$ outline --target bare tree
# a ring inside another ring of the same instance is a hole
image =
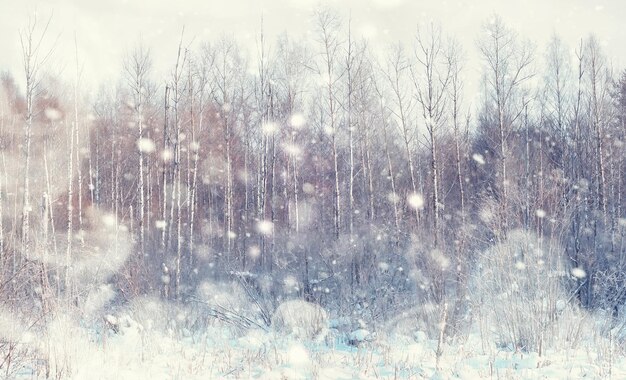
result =
[[[544,86],[542,90],[542,112],[541,119],[547,128],[546,133],[553,137],[558,144],[557,149],[561,154],[559,162],[561,166],[557,169],[562,171],[563,175],[573,179],[572,169],[575,164],[570,160],[574,138],[574,131],[571,125],[574,96],[571,84],[574,80],[571,64],[571,58],[566,46],[558,36],[554,35],[549,44],[545,56],[547,70],[544,75]],[[569,207],[573,204],[572,193],[567,187],[563,186],[561,190],[563,201],[560,202],[560,210],[555,210],[565,217],[568,212]],[[527,219],[531,213],[527,210]],[[531,196],[529,190],[527,196]]]
[[[323,126],[329,136],[333,165],[333,178],[334,182],[333,195],[333,207],[334,233],[336,240],[339,236],[341,227],[341,181],[339,171],[339,150],[338,141],[340,117],[339,111],[338,92],[339,82],[344,74],[339,65],[339,55],[341,44],[338,30],[340,22],[337,16],[327,9],[319,9],[316,14],[316,20],[321,50],[320,55],[320,64],[315,70],[322,78],[324,90],[324,98],[323,117],[328,119]]]
[[[211,56],[210,60],[212,61],[210,79],[213,85],[212,90],[212,97],[219,109],[219,120],[222,128],[225,178],[224,185],[224,241],[228,261],[232,259],[231,255],[236,235],[235,233],[233,196],[234,178],[233,172],[234,168],[234,155],[233,148],[235,133],[235,128],[238,118],[238,112],[245,94],[242,93],[246,64],[234,40],[222,37],[214,47],[206,46],[203,54]]]
[[[305,93],[307,85],[307,68],[302,63],[308,61],[309,55],[305,47],[291,40],[284,34],[279,39],[277,49],[277,76],[278,96],[282,105],[283,113],[289,128],[285,129],[283,139],[290,149],[284,149],[287,159],[287,176],[291,181],[290,188],[285,199],[289,217],[289,225],[296,233],[300,232],[300,210],[299,201],[300,189],[299,179],[300,161],[302,153],[299,146],[302,135],[307,131],[301,130],[305,127],[306,121],[303,111],[305,104]],[[290,205],[293,198],[293,207]]]
[[[608,84],[610,79],[606,65],[605,59],[601,51],[599,43],[593,35],[586,40],[585,49],[587,53],[587,60],[586,65],[588,69],[589,101],[589,119],[594,136],[595,148],[595,183],[597,195],[597,206],[602,212],[604,225],[608,227],[608,214],[607,207],[608,201],[607,197],[608,193],[607,186],[606,149],[604,145],[605,134],[608,124],[607,116],[608,112],[607,108]]]
[[[469,114],[464,120],[462,112],[464,83],[462,78],[464,54],[460,45],[456,40],[451,40],[448,47],[447,55],[450,65],[450,82],[448,88],[448,94],[450,101],[450,111],[454,150],[454,157],[455,181],[458,188],[459,204],[457,212],[460,218],[459,223],[455,231],[456,236],[455,243],[457,300],[454,315],[453,324],[459,320],[463,312],[462,307],[467,291],[468,258],[466,256],[467,228],[467,218],[468,208],[466,202],[466,190],[465,180],[467,175],[463,161],[467,153]]]
[[[46,51],[42,45],[44,39],[47,33],[52,17],[52,15],[39,31],[38,19],[34,16],[29,18],[27,26],[19,32],[26,86],[25,91],[26,105],[24,147],[23,197],[22,216],[21,247],[22,255],[27,258],[30,256],[30,215],[32,208],[30,197],[30,172],[32,131],[34,118],[36,111],[34,107],[34,102],[38,92],[41,70],[49,59],[53,51],[52,47]]]
[[[396,185],[394,163],[391,155],[391,151],[393,147],[390,140],[388,129],[389,119],[391,118],[389,110],[385,103],[384,90],[380,87],[382,87],[374,77],[373,81],[378,99],[380,114],[380,120],[383,136],[383,143],[386,165],[387,178],[391,189],[391,193],[390,202],[393,206],[394,240],[397,246],[399,243],[399,239],[401,215],[398,205],[397,196],[397,190]]]
[[[179,300],[180,296],[182,265],[182,247],[183,249],[182,216],[182,164],[183,124],[183,98],[187,92],[186,83],[183,78],[188,62],[188,49],[183,46],[184,34],[184,29],[183,29],[178,47],[176,63],[174,69],[171,82],[174,120],[174,133],[173,162],[174,166],[172,179],[173,183],[171,196],[170,217],[170,227],[174,221],[174,214],[176,211],[176,240],[175,263],[175,298]]]
[[[486,87],[485,101],[494,109],[496,115],[498,139],[497,143],[499,167],[499,197],[500,213],[499,217],[500,227],[499,234],[505,234],[509,227],[509,203],[508,199],[509,187],[508,161],[510,153],[509,148],[509,141],[516,122],[522,114],[525,107],[520,96],[523,92],[525,83],[534,75],[531,69],[534,51],[533,47],[528,43],[521,43],[515,32],[507,28],[500,17],[494,16],[493,20],[483,25],[483,37],[478,43],[479,50],[486,67],[485,77]]]
[[[152,63],[149,49],[140,44],[126,57],[123,65],[127,83],[131,91],[132,97],[132,105],[134,116],[134,122],[138,131],[138,136],[137,145],[139,153],[138,171],[139,173],[138,183],[139,213],[138,227],[139,231],[140,251],[141,256],[145,253],[145,240],[146,228],[145,223],[146,215],[145,160],[146,144],[144,134],[144,114],[147,101],[151,94],[148,93],[150,87],[148,82]]]
[[[46,51],[42,46],[52,19],[52,14],[43,27],[39,28],[36,15],[29,18],[27,26],[19,32],[26,86],[25,90],[26,106],[23,151],[24,166],[23,171],[23,197],[21,215],[22,219],[20,241],[21,245],[20,249],[21,257],[26,259],[27,264],[32,257],[31,235],[33,235],[31,228],[31,219],[30,215],[32,211],[30,178],[31,174],[31,146],[33,133],[34,119],[38,112],[35,108],[35,103],[40,92],[41,76],[41,71],[47,63],[54,49],[54,45]],[[39,282],[40,291],[39,295],[44,315],[48,312],[48,297],[50,290],[48,279],[48,271],[44,256],[36,266],[33,282]],[[50,203],[48,199],[49,194],[44,190],[42,197],[43,208],[41,217],[45,218],[42,224],[44,235],[47,235],[47,223],[49,219],[46,211]],[[69,270],[69,263],[66,259],[66,270]],[[46,164],[45,155],[44,150],[44,164]],[[68,281],[66,276],[66,286]]]
[[[198,176],[201,146],[199,142],[201,134],[206,133],[205,125],[205,114],[208,92],[208,68],[201,62],[197,62],[189,65],[188,80],[190,103],[191,135],[188,141],[188,154],[192,155],[191,159],[193,164],[188,163],[189,210],[188,217],[188,228],[189,268],[192,269],[195,265],[195,259],[194,254],[195,242],[194,229],[197,209],[198,197]],[[191,172],[191,178],[189,178],[189,172]]]
[[[440,241],[440,210],[443,206],[440,194],[440,187],[438,153],[438,139],[446,123],[446,97],[452,73],[452,58],[447,56],[447,49],[444,43],[440,28],[431,24],[425,35],[418,29],[416,41],[415,56],[417,64],[412,73],[413,84],[416,90],[415,95],[421,109],[421,115],[424,120],[427,134],[427,141],[430,157],[430,172],[432,199],[432,223],[434,235],[434,247],[439,249]]]
[[[261,30],[260,39],[257,45],[257,73],[255,88],[255,93],[257,108],[260,114],[261,136],[261,148],[259,152],[259,168],[257,182],[257,218],[261,221],[275,222],[276,180],[275,176],[276,162],[276,136],[278,132],[276,103],[275,74],[274,62],[266,42],[263,30]],[[268,258],[267,239],[274,241],[273,234],[270,238],[264,234],[259,234],[261,255],[261,260],[267,260],[267,263],[262,263],[271,265],[272,257]],[[273,243],[269,250],[270,254],[273,254]],[[248,160],[246,158],[245,162],[246,168]]]
[[[386,78],[392,93],[391,97],[394,101],[386,102],[386,106],[394,117],[395,120],[400,129],[401,133],[410,181],[411,191],[415,194],[419,193],[414,160],[414,148],[416,137],[416,130],[413,124],[413,115],[415,104],[412,94],[407,85],[410,80],[410,70],[411,62],[406,55],[403,46],[398,44],[394,46],[387,58],[386,68],[380,70]],[[415,207],[415,215],[419,227],[420,215],[420,209]]]
[[[355,183],[357,168],[366,179],[367,166],[363,165],[358,169],[356,160],[357,138],[362,123],[359,122],[366,113],[362,107],[367,101],[368,92],[364,91],[368,77],[365,73],[367,63],[366,58],[366,43],[355,41],[351,29],[351,20],[349,20],[347,41],[345,45],[345,60],[344,77],[345,99],[343,103],[345,118],[345,125],[348,130],[349,167],[348,182],[348,229],[351,241],[355,240],[355,218],[358,212],[355,197]],[[360,262],[358,253],[352,256],[352,285],[360,285]],[[364,190],[372,184],[365,181]]]

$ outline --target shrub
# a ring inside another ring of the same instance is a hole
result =
[[[320,340],[324,338],[327,332],[328,324],[328,317],[326,311],[319,305],[300,300],[291,300],[285,302],[278,306],[272,317],[272,328],[277,332],[287,334],[303,340]]]
[[[539,239],[530,232],[519,230],[509,232],[507,237],[480,254],[472,285],[474,309],[480,312],[481,329],[484,337],[494,334],[499,345],[511,347],[517,350],[541,352],[545,341],[553,338],[550,327],[569,298],[563,285],[565,273],[560,249],[556,243]],[[491,326],[485,335],[485,326]]]

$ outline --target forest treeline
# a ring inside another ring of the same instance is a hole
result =
[[[374,318],[407,304],[446,305],[452,317],[463,319],[475,291],[487,268],[509,274],[505,281],[514,288],[530,286],[529,277],[564,289],[564,296],[549,297],[551,286],[536,297],[549,300],[551,311],[564,301],[592,309],[601,308],[617,312],[625,300],[624,144],[626,132],[626,72],[612,67],[606,50],[594,35],[569,48],[557,35],[539,49],[496,17],[485,22],[474,46],[463,47],[436,24],[420,25],[411,45],[393,44],[375,51],[350,29],[350,21],[327,9],[315,12],[312,39],[305,42],[284,34],[271,41],[259,32],[256,51],[245,51],[229,36],[201,42],[182,34],[179,47],[171,47],[177,61],[167,77],[155,77],[150,47],[139,44],[126,55],[118,82],[104,85],[91,102],[82,101],[81,72],[77,67],[73,83],[47,74],[48,52],[45,22],[33,20],[19,33],[25,72],[3,74],[0,95],[0,130],[2,149],[0,176],[0,246],[5,302],[22,302],[26,294],[45,309],[54,294],[69,296],[77,306],[85,299],[84,284],[94,279],[71,276],[79,261],[106,252],[93,266],[116,260],[118,245],[130,252],[116,272],[106,279],[125,300],[141,294],[158,294],[165,299],[186,300],[206,280],[237,279],[254,298],[274,302],[294,294],[333,308],[354,308]],[[481,62],[480,99],[470,106],[463,81],[476,75],[467,69],[465,49],[476,49]],[[24,79],[25,89],[17,86],[15,76]]]

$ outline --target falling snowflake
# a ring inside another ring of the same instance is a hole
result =
[[[256,228],[257,228],[257,232],[263,235],[271,235],[273,232],[274,227],[272,222],[267,220],[263,220],[258,222]]]
[[[260,256],[261,252],[260,248],[256,245],[254,245],[250,247],[248,251],[248,255],[252,258],[256,258]]]
[[[62,118],[62,112],[59,110],[55,108],[50,108],[50,107],[45,109],[44,113],[46,118],[51,121],[56,121]]]
[[[303,345],[298,343],[294,343],[291,347],[288,348],[288,359],[291,366],[298,368],[310,366],[310,361],[309,354],[307,350]]]
[[[292,127],[297,129],[303,127],[307,121],[302,113],[294,113],[291,117],[289,121],[289,123]]]
[[[303,189],[304,193],[309,194],[313,194],[315,191],[315,186],[310,183],[307,182],[303,184]]]
[[[173,153],[170,149],[166,149],[162,151],[161,156],[162,160],[165,162],[166,162],[170,161],[173,157]]]
[[[387,199],[392,203],[398,203],[400,200],[400,196],[398,196],[398,194],[394,192],[390,192],[387,196]]]
[[[102,217],[102,221],[104,225],[110,227],[115,225],[116,223],[116,219],[114,215],[110,214],[107,214]]]
[[[297,279],[293,276],[292,275],[288,275],[283,279],[283,283],[286,288],[292,288],[297,287],[298,283]]]
[[[284,143],[283,148],[287,154],[294,156],[298,156],[301,155],[302,151],[301,151],[300,147],[294,144],[285,144]]]
[[[424,199],[422,195],[416,193],[408,194],[407,201],[409,205],[409,206],[417,210],[420,210],[424,208]]]
[[[484,158],[481,154],[476,153],[472,155],[472,159],[478,164],[480,165],[484,165],[486,162]]]
[[[279,124],[272,122],[266,122],[261,125],[262,132],[266,135],[272,135],[278,132],[279,128]]]
[[[571,271],[571,273],[574,277],[578,279],[582,279],[586,277],[586,273],[584,270],[584,269],[577,267],[578,268],[573,268]]]
[[[151,153],[155,151],[156,147],[156,146],[153,140],[148,138],[141,138],[137,140],[136,144],[139,151],[145,153]]]
[[[450,259],[447,257],[445,255],[441,250],[435,250],[431,251],[431,256],[432,260],[438,264],[441,270],[445,270],[450,267],[451,263]]]

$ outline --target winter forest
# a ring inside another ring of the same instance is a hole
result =
[[[593,35],[585,35],[572,47],[555,33],[546,46],[534,43],[497,15],[485,15],[472,45],[466,46],[437,22],[416,24],[410,43],[391,43],[379,50],[352,29],[350,14],[321,6],[309,14],[310,37],[302,40],[287,33],[269,39],[260,20],[253,50],[243,46],[230,35],[204,40],[179,28],[178,46],[149,46],[133,35],[116,80],[102,84],[87,97],[77,46],[61,77],[48,67],[57,51],[57,36],[47,29],[56,22],[53,15],[26,16],[15,35],[23,71],[2,71],[0,98],[0,376],[22,379],[205,378],[347,379],[360,378],[619,378],[626,375],[626,69],[613,65],[611,49]],[[155,69],[154,50],[169,49],[176,63],[162,76]],[[470,50],[481,70],[477,74],[467,67]],[[467,90],[468,77],[477,78],[477,96]]]

